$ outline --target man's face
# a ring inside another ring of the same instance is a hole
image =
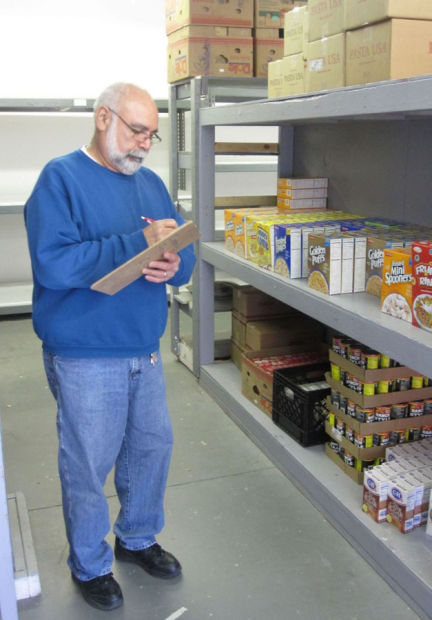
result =
[[[111,121],[105,135],[105,143],[106,155],[114,170],[130,176],[138,171],[151,147],[150,135],[157,130],[158,116],[156,107],[151,100],[144,98],[137,98],[131,100],[127,100],[116,109],[111,112]]]

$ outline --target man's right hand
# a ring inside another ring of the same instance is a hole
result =
[[[148,226],[143,229],[143,233],[148,244],[149,247],[164,238],[172,232],[178,227],[176,220],[172,219],[163,219],[155,221]]]

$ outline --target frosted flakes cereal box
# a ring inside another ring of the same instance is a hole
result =
[[[432,331],[432,241],[415,241],[412,245],[412,274],[413,278],[412,295],[412,304],[413,308],[412,319],[412,324],[430,332]]]
[[[381,311],[395,317],[411,322],[412,318],[412,267],[411,250],[402,248],[397,249],[384,249],[382,276],[381,303]]]

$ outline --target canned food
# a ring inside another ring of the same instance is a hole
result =
[[[392,391],[392,385],[393,387],[392,381],[388,380],[379,380],[377,383],[377,393],[380,394],[388,393]]]
[[[403,418],[408,416],[408,405],[407,403],[403,403],[401,404],[396,404],[392,405],[391,410],[391,418],[394,419],[398,419]]]
[[[354,433],[353,429],[347,426],[345,429],[345,435],[348,440],[353,443],[354,441]]]
[[[340,392],[332,388],[330,396],[331,396],[331,404],[339,408],[340,402]]]
[[[411,385],[411,378],[409,377],[401,377],[396,379],[396,387],[397,391],[402,391],[409,390]]]
[[[344,421],[339,418],[336,417],[336,421],[335,426],[336,430],[342,435],[344,435],[345,431],[345,425]]]
[[[413,401],[408,403],[409,411],[409,416],[412,417],[420,416],[424,414],[424,405],[423,401]]]
[[[332,338],[332,350],[336,353],[340,355],[341,351],[341,343],[342,337],[340,336],[336,336]]]
[[[366,471],[372,469],[376,464],[374,459],[370,460],[358,460],[356,463],[356,468],[360,471]]]
[[[344,461],[348,466],[353,467],[354,467],[354,456],[351,454],[347,452],[345,452],[344,457]]]
[[[389,443],[396,444],[404,443],[406,440],[407,431],[404,429],[400,430],[394,430],[390,432]]]
[[[342,338],[340,342],[340,355],[346,359],[350,358],[349,357],[349,348],[351,343],[353,343],[353,340],[348,338]]]
[[[376,393],[377,387],[377,383],[375,382],[367,382],[369,383],[364,382],[362,386],[362,393],[367,396],[372,396]]]
[[[362,348],[359,346],[354,344],[349,346],[349,360],[353,363],[359,366],[361,365],[362,352]]]
[[[388,444],[389,442],[389,432],[381,432],[379,433],[374,433],[373,438],[373,445],[376,446],[383,446]]]
[[[368,448],[373,446],[373,436],[372,434],[368,435],[364,435],[357,433],[355,433],[354,442],[354,444],[360,448]]]
[[[386,355],[381,353],[380,356],[380,368],[390,368],[391,366],[391,361],[390,357]]]
[[[340,399],[339,405],[339,409],[345,413],[347,412],[347,397],[341,394],[340,395],[339,401]]]
[[[331,377],[336,381],[340,381],[341,374],[340,373],[341,370],[339,366],[335,364],[331,363]]]
[[[432,437],[432,425],[422,426],[421,432],[420,434],[421,438],[427,438]]]
[[[357,405],[355,409],[355,416],[357,420],[361,423],[367,423],[375,421],[375,409],[373,408],[364,408],[360,406]]]
[[[423,387],[423,383],[424,379],[423,376],[412,376],[411,379],[411,387],[412,389],[421,388]]]
[[[375,412],[375,421],[387,421],[391,419],[391,406],[386,405],[384,406],[376,407]]]
[[[351,417],[356,417],[356,405],[354,401],[347,399],[346,413]]]
[[[422,402],[424,402],[424,414],[428,414],[432,413],[432,399],[426,399]]]
[[[335,427],[335,414],[331,412],[328,412],[327,416],[327,420],[329,424],[331,427]]]
[[[335,441],[330,441],[329,444],[330,449],[337,453],[339,452],[339,443]]]
[[[379,368],[380,354],[376,352],[372,351],[364,351],[363,349],[361,357],[361,364],[362,368],[369,370],[374,370]]]
[[[432,379],[428,377],[424,376],[423,379],[423,385],[424,387],[428,387],[432,385]]]
[[[421,429],[419,428],[409,428],[407,432],[409,441],[416,441],[420,439],[421,431]]]

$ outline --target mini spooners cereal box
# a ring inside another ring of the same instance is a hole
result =
[[[412,267],[411,250],[401,248],[399,249],[384,249],[382,277],[381,306],[381,311],[401,319],[411,322],[412,318]]]
[[[412,303],[413,307],[412,320],[412,324],[432,332],[432,241],[416,242],[412,244],[412,254],[413,296]]]

